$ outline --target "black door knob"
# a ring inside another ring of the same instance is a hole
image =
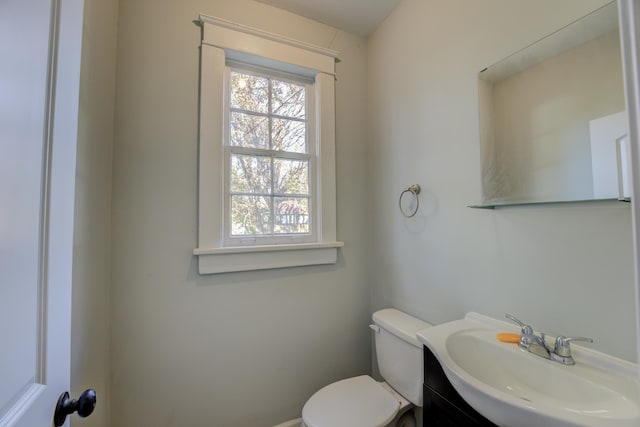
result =
[[[83,392],[78,399],[70,399],[69,393],[65,392],[61,394],[58,400],[54,414],[54,426],[59,427],[63,425],[67,416],[77,411],[78,415],[81,417],[87,417],[92,413],[96,405],[96,392],[92,389],[88,389]]]

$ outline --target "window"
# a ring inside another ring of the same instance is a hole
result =
[[[335,263],[341,242],[336,241],[335,198],[335,137],[334,74],[335,52],[222,20],[201,15],[203,34],[201,47],[198,246],[193,252],[198,256],[200,274]]]
[[[309,129],[313,129],[313,107],[310,86],[298,76],[285,76],[265,70],[256,71],[237,66],[227,69],[227,100],[225,108],[225,186],[226,195],[225,235],[228,245],[291,243],[315,241],[313,208],[315,192],[310,179],[314,176],[316,139]]]

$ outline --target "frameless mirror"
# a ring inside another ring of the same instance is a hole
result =
[[[624,199],[628,197],[628,145],[623,78],[616,2],[612,2],[480,72],[478,82],[479,100],[482,184],[482,205],[490,205],[607,199]]]

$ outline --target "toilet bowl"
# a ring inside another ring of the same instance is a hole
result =
[[[371,327],[375,332],[375,344],[379,369],[382,376],[386,381],[379,382],[366,375],[341,380],[326,386],[312,395],[303,407],[302,418],[304,427],[380,427],[385,426],[410,427],[415,426],[413,414],[409,412],[414,406],[422,406],[423,361],[422,356],[422,344],[416,339],[416,332],[431,325],[396,309],[385,309],[374,313]]]
[[[307,421],[304,425],[308,427],[340,426],[361,427],[388,426],[400,414],[411,408],[413,405],[384,382],[378,382],[369,376],[360,376],[339,381],[331,384],[318,391],[308,400],[303,409],[303,421]]]

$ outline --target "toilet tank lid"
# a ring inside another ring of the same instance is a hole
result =
[[[418,340],[416,334],[419,331],[432,326],[432,325],[396,309],[390,308],[377,311],[373,314],[373,319],[374,323],[407,342],[421,349],[422,345]]]

